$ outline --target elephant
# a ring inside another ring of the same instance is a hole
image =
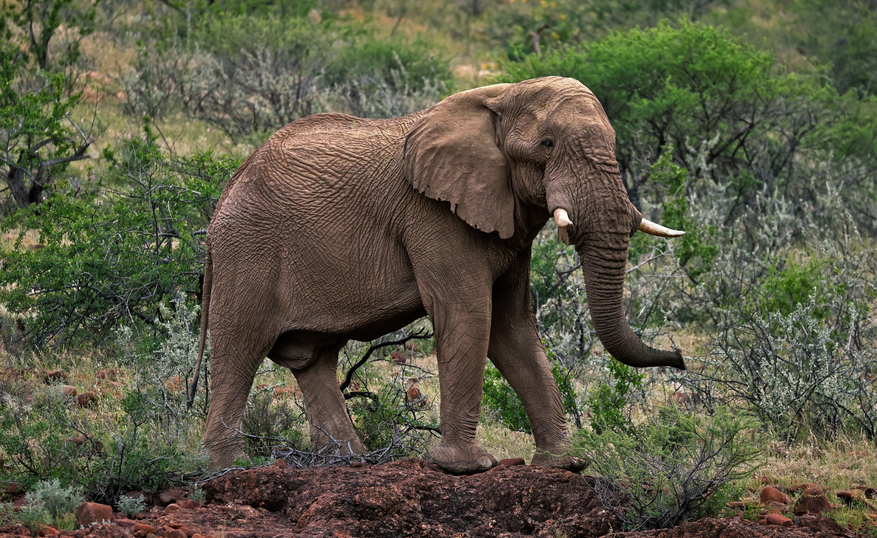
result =
[[[638,230],[671,238],[682,234],[646,220],[628,199],[615,156],[615,133],[598,99],[584,84],[571,78],[549,77],[508,84],[496,84],[456,93],[424,111],[393,119],[364,119],[337,113],[317,114],[293,122],[280,129],[242,163],[224,188],[208,230],[203,294],[200,358],[209,327],[212,366],[211,397],[203,441],[214,469],[226,467],[241,453],[240,425],[254,375],[265,357],[291,370],[302,392],[314,448],[338,442],[344,455],[364,453],[337,382],[338,351],[349,340],[370,341],[428,315],[435,331],[440,400],[440,442],[426,456],[450,473],[484,472],[498,462],[476,442],[484,373],[488,357],[519,396],[530,419],[536,448],[532,463],[581,470],[584,462],[570,455],[566,416],[530,304],[529,274],[532,242],[549,219],[555,218],[561,240],[575,247],[580,257],[592,321],[606,351],[628,366],[686,368],[681,352],[651,349],[634,334],[625,318],[622,296],[630,236]]]

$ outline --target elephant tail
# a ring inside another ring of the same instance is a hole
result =
[[[205,272],[202,287],[202,303],[201,316],[200,339],[199,345],[198,358],[188,396],[188,410],[192,407],[196,393],[205,347],[208,325],[210,295],[212,290],[212,256],[208,247],[205,263]]]

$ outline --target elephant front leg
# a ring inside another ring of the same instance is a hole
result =
[[[493,295],[493,311],[488,356],[522,401],[530,421],[537,449],[530,463],[538,465],[545,465],[578,471],[586,467],[586,461],[571,455],[565,416],[562,400],[545,351],[538,333],[536,321],[529,307],[529,256],[495,284]]]
[[[440,418],[442,435],[440,444],[430,449],[426,456],[448,472],[458,474],[467,474],[488,470],[497,464],[495,457],[481,448],[475,441],[477,424],[480,416],[484,370],[486,364],[487,344],[489,333],[489,296],[485,295],[482,301],[470,297],[470,303],[458,305],[443,304],[434,306],[431,313],[436,332],[438,366],[440,386]]]

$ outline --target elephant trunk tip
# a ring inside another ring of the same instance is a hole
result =
[[[673,355],[670,359],[668,366],[681,370],[687,370],[682,353],[679,349],[675,349],[670,353]]]

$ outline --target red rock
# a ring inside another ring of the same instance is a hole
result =
[[[406,402],[411,403],[416,402],[422,398],[422,393],[417,386],[412,386],[407,390],[406,395]]]
[[[186,497],[187,497],[187,493],[181,489],[176,488],[174,489],[168,490],[160,494],[159,498],[159,502],[163,505],[167,505],[175,502]]]
[[[151,525],[144,523],[137,523],[131,528],[135,532],[141,532],[145,535],[146,534],[157,534],[157,529]]]
[[[179,505],[175,503],[172,503],[165,507],[164,514],[168,514],[172,513],[181,509]]]
[[[60,388],[62,388],[62,394],[66,397],[72,397],[70,398],[77,396],[77,390],[75,387],[68,385],[64,385]]]
[[[200,533],[196,533],[192,535],[191,538],[204,538]]]
[[[101,370],[96,373],[96,377],[99,379],[109,380],[116,381],[121,373],[121,369],[117,368],[110,368]]]
[[[114,517],[112,507],[103,504],[87,502],[83,502],[76,510],[75,515],[77,524],[88,528],[93,523],[100,523],[106,521],[114,521]]]
[[[79,394],[77,397],[77,405],[82,408],[87,408],[91,407],[93,403],[97,402],[98,398],[95,392],[89,391]]]
[[[284,468],[288,466],[288,465],[287,461],[281,458],[277,458],[274,464],[274,465],[279,468]]]
[[[675,392],[671,397],[672,401],[677,404],[684,404],[689,403],[691,399],[689,394],[682,392]]]
[[[115,524],[123,528],[131,528],[135,526],[137,522],[127,518],[123,517],[115,519]]]
[[[729,502],[727,503],[727,507],[737,510],[745,510],[746,506],[746,502],[736,501],[734,502]]]
[[[766,504],[771,501],[787,505],[791,503],[791,498],[786,494],[771,486],[766,486],[760,491],[759,496],[761,502]]]
[[[497,465],[500,466],[507,466],[524,465],[525,463],[524,458],[506,458],[499,461]]]
[[[11,495],[17,494],[21,491],[21,487],[20,484],[14,482],[10,482],[12,483],[9,483],[6,490],[6,494]]]
[[[402,352],[398,351],[394,351],[391,353],[391,357],[394,363],[399,364],[405,364],[406,362],[406,358]]]
[[[811,513],[821,513],[830,510],[831,506],[824,492],[819,487],[811,487],[804,490],[801,497],[796,503],[794,511],[796,514]]]
[[[54,371],[44,371],[44,383],[49,384],[56,382],[62,381],[66,382],[69,378],[65,372],[58,370]]]
[[[176,504],[181,508],[186,509],[192,509],[197,507],[198,503],[191,499],[187,498],[182,500],[176,502]]]
[[[186,535],[187,538],[191,538],[195,533],[195,530],[191,528],[186,526],[181,526],[178,530],[182,532]]]
[[[52,527],[44,525],[39,530],[37,533],[38,536],[42,537],[54,535],[58,534],[60,532],[58,530]]]
[[[163,534],[164,538],[188,538],[185,533],[178,529],[172,529],[166,530]]]
[[[770,513],[765,518],[766,522],[771,525],[775,525],[785,527],[790,527],[794,524],[790,518],[774,513]]]
[[[854,501],[858,500],[854,492],[841,490],[836,492],[836,496],[843,502],[847,505],[852,505]]]

